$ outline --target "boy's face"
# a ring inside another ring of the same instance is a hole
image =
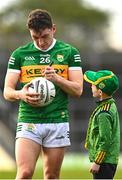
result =
[[[101,90],[96,87],[96,86],[92,84],[91,86],[92,90],[93,97],[100,98],[101,98]]]
[[[28,30],[30,31],[30,33],[32,39],[40,49],[45,50],[47,50],[50,46],[52,44],[55,31],[55,27],[53,26],[51,29],[47,28],[41,31],[37,32],[32,29]]]

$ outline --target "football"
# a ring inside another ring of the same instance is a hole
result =
[[[40,94],[40,100],[38,106],[46,106],[50,104],[53,100],[55,98],[56,92],[54,84],[50,81],[45,78],[41,77],[38,77],[34,79],[30,82],[30,85],[28,89],[29,92],[36,92]]]

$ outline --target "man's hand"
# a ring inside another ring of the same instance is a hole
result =
[[[93,162],[89,171],[91,172],[89,173],[98,173],[99,169],[100,169],[100,165],[95,163],[96,162]]]
[[[53,81],[51,82],[56,82],[58,77],[58,76],[55,72],[54,68],[52,66],[48,66],[45,68],[44,75],[47,80]]]
[[[28,103],[33,106],[38,106],[39,100],[40,100],[40,96],[39,93],[31,92],[28,91],[28,86],[29,88],[30,83],[29,83],[25,85],[22,89],[18,91],[18,95],[19,99],[20,99],[26,102],[27,103]]]

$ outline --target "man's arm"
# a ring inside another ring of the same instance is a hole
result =
[[[18,99],[20,99],[19,96],[19,92],[20,91],[16,90],[16,86],[20,75],[18,74],[20,73],[11,72],[7,72],[5,80],[4,89],[4,97],[5,99],[10,101],[14,101]]]
[[[55,73],[54,69],[53,68],[53,67],[48,66],[45,71],[45,77],[49,80],[55,83],[56,84],[63,90],[67,93],[72,96],[80,97],[83,91],[83,75],[82,70],[69,70],[68,75],[68,80],[67,80]]]
[[[40,100],[39,94],[37,93],[32,92],[34,93],[32,93],[28,92],[28,89],[29,83],[24,86],[21,90],[16,90],[16,86],[20,76],[19,73],[11,72],[7,72],[5,80],[4,91],[4,96],[6,100],[13,101],[18,100],[22,100],[28,103],[33,106],[34,106],[38,105],[38,101]]]
[[[56,82],[59,87],[61,88],[67,93],[72,96],[80,97],[83,91],[83,76],[82,71],[78,70],[69,70],[68,79],[69,80],[66,80],[60,76],[57,78],[57,82]]]

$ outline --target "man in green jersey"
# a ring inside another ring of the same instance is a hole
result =
[[[113,179],[114,176],[116,171],[120,149],[120,131],[119,118],[118,111],[116,106],[115,101],[112,97],[112,96],[119,87],[119,82],[117,77],[113,72],[106,70],[101,70],[96,72],[92,71],[86,71],[84,75],[84,79],[91,84],[92,92],[94,97],[100,99],[98,100],[96,109],[93,112],[90,118],[87,134],[86,138],[86,142],[85,146],[88,150],[89,154],[89,158],[92,163],[90,170],[90,172],[94,174],[93,175],[94,179]]]
[[[70,45],[61,41],[55,39],[54,36],[57,27],[53,24],[52,19],[50,15],[47,11],[39,9],[31,11],[28,17],[27,24],[31,37],[33,41],[29,43],[24,46],[18,48],[13,52],[11,56],[8,64],[8,68],[5,81],[4,92],[4,96],[7,100],[11,101],[20,100],[17,129],[16,136],[16,146],[15,150],[17,167],[17,172],[16,179],[27,179],[32,178],[38,157],[42,151],[44,179],[58,179],[60,174],[60,170],[63,159],[66,146],[70,146],[69,131],[69,118],[67,106],[68,104],[68,95],[79,97],[81,96],[83,88],[83,77],[81,65],[81,60],[80,55],[77,49]],[[43,107],[34,107],[38,104],[39,98],[38,93],[32,93],[28,92],[28,85],[31,80],[36,77],[40,77],[45,76],[46,78],[54,83],[56,88],[56,96],[53,102],[47,106]],[[20,81],[22,89],[17,91],[16,86],[18,81]],[[53,61],[53,66],[48,66],[52,63]]]

